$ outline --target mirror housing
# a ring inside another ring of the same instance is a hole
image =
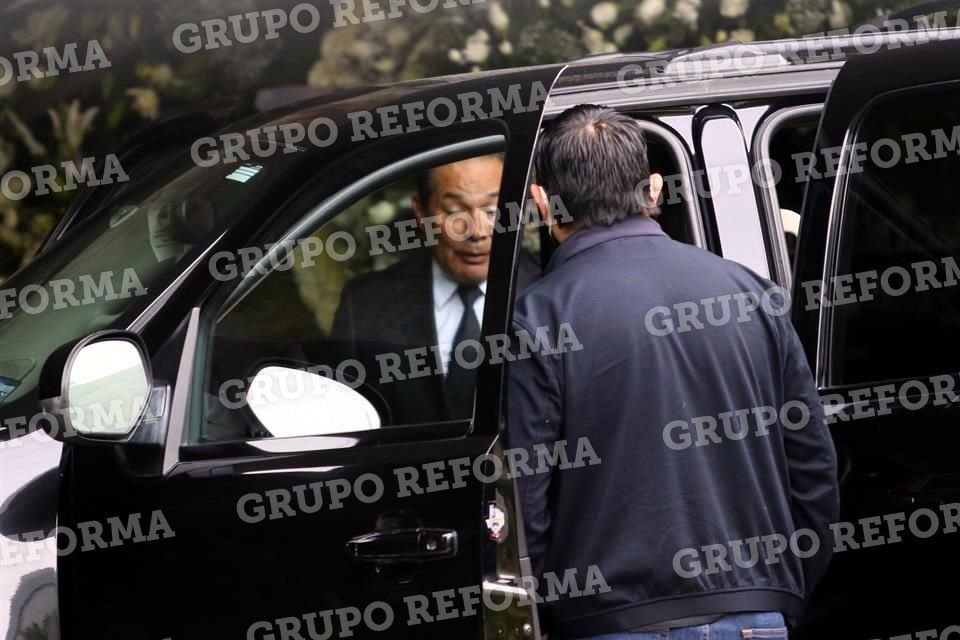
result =
[[[62,442],[91,441],[123,442],[129,440],[145,415],[154,395],[153,380],[149,358],[141,337],[126,331],[108,330],[98,332],[60,347],[48,357],[41,371],[38,387],[41,408],[45,416],[44,429],[53,438]]]

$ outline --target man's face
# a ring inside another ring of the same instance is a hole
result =
[[[174,240],[173,236],[174,222],[171,207],[161,202],[149,205],[147,218],[150,245],[158,261],[163,261],[181,256],[188,247]]]
[[[432,187],[429,202],[422,202],[418,196],[414,198],[413,209],[422,226],[434,228],[425,232],[427,238],[435,237],[434,256],[438,263],[452,279],[460,283],[479,284],[487,279],[496,211],[503,166],[498,156],[483,156],[441,166],[432,170]]]

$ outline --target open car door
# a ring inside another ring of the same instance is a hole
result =
[[[889,637],[956,625],[956,577],[960,568],[960,463],[956,454],[960,446],[960,397],[955,391],[960,370],[960,207],[957,200],[960,164],[960,41],[944,41],[891,49],[851,59],[840,72],[828,95],[815,144],[816,166],[807,185],[801,217],[793,295],[793,317],[817,381],[838,453],[842,520],[833,526],[833,539],[820,542],[834,549],[833,561],[797,631],[796,638]]]

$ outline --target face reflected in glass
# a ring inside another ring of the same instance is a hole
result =
[[[414,199],[414,211],[422,226],[432,226],[435,232],[425,231],[427,238],[436,237],[433,254],[437,262],[452,279],[460,283],[479,284],[487,279],[503,164],[497,155],[473,158],[440,166],[432,170],[430,198],[422,203],[419,197]]]
[[[147,215],[149,239],[150,245],[158,261],[179,258],[189,249],[188,245],[175,241],[173,235],[175,210],[173,204],[158,202],[149,206]]]

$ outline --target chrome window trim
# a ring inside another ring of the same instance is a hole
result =
[[[635,87],[636,91],[625,90],[616,83],[608,83],[578,87],[576,92],[564,93],[552,93],[548,96],[544,111],[545,117],[555,116],[570,107],[586,102],[605,105],[623,110],[634,108],[644,109],[677,106],[689,106],[709,103],[738,102],[746,99],[759,100],[815,93],[827,93],[843,63],[831,63],[820,68],[791,71],[781,70],[767,74],[761,79],[755,76],[730,77],[688,81],[658,88],[656,84]]]
[[[715,188],[711,182],[710,193],[722,256],[745,266],[764,278],[771,277],[759,207],[753,189],[745,185],[742,190],[744,195],[739,197]],[[734,165],[749,167],[750,160],[747,146],[742,127],[732,108],[729,113],[721,117],[712,117],[703,122],[700,135],[703,166],[706,179],[711,180],[711,170],[715,168],[722,169],[729,164],[715,162],[714,152],[703,142],[709,128],[714,128],[723,125],[736,127],[740,143],[737,147],[728,151],[737,155]],[[730,252],[737,247],[756,248],[757,242],[737,242],[735,248],[733,240],[744,232],[744,222],[751,227],[745,230],[748,236],[755,236],[762,250],[762,257],[758,259],[756,251],[744,251],[742,255]],[[738,217],[737,223],[731,220],[732,214]],[[747,212],[742,211],[742,206],[751,207]],[[736,229],[739,233],[731,233],[731,229]]]
[[[191,309],[185,334],[171,404],[162,463],[162,475],[167,476],[176,468],[180,461],[179,456],[180,448],[185,442],[191,407],[191,397],[193,393],[195,364],[199,337],[200,308],[195,306]]]
[[[873,104],[873,100],[861,109],[855,121],[849,124],[845,132],[837,167],[843,167],[838,172],[833,186],[827,223],[826,244],[821,274],[821,299],[829,300],[833,298],[834,283],[830,276],[837,271],[842,215],[842,207],[846,200],[852,142],[858,133],[866,110]],[[820,388],[830,388],[833,384],[829,365],[833,344],[833,319],[832,308],[820,303],[818,314],[818,323],[815,367],[814,371],[815,379]]]
[[[751,153],[762,172],[763,179],[757,186],[767,223],[767,227],[775,236],[770,244],[772,261],[771,268],[775,280],[788,291],[792,289],[793,267],[790,263],[781,216],[778,196],[768,162],[770,160],[769,147],[773,136],[787,123],[814,115],[822,115],[823,103],[812,104],[783,108],[764,118],[755,135]],[[802,211],[796,212],[802,216]]]

